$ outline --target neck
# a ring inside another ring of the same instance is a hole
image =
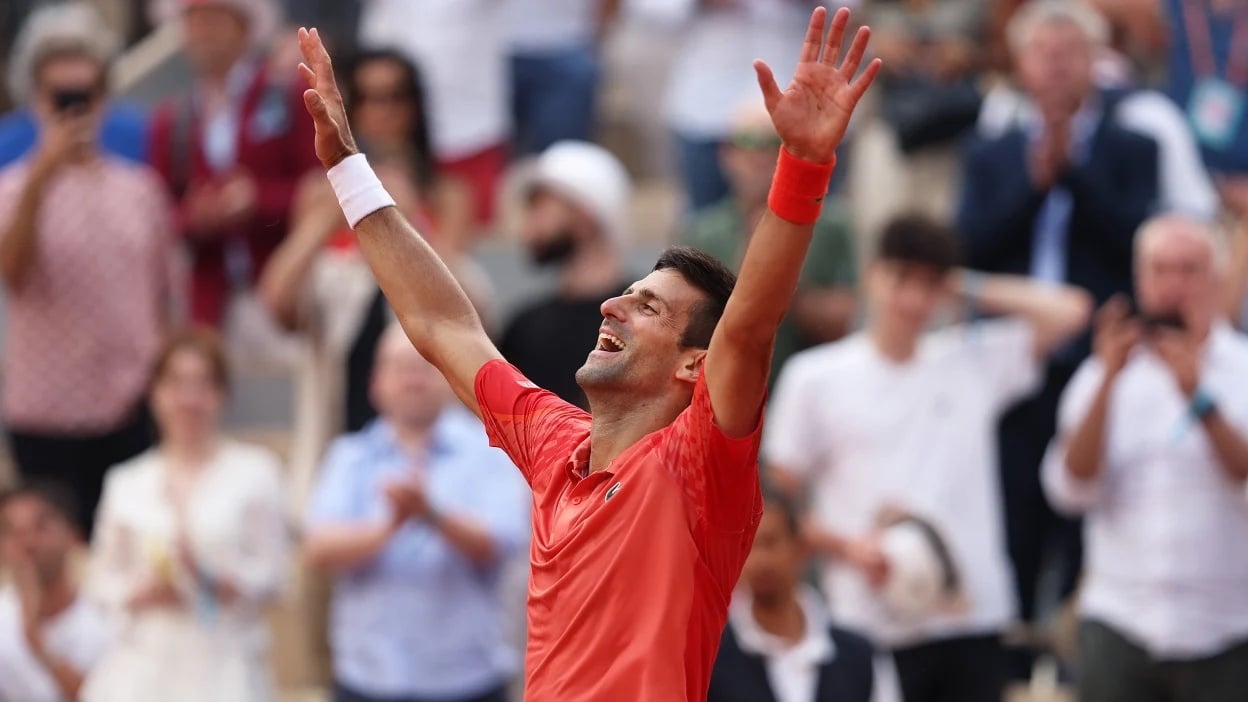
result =
[[[590,398],[592,422],[591,428],[589,470],[593,472],[607,468],[613,460],[643,437],[672,423],[689,404],[690,396],[657,399],[649,398],[639,398],[634,394],[620,393],[604,398],[600,394]]]
[[[431,425],[423,423],[417,424],[413,423],[403,424],[395,422],[391,424],[394,428],[396,441],[405,453],[418,455],[426,452],[430,439]]]
[[[181,436],[167,436],[162,443],[161,449],[171,466],[179,470],[198,469],[210,461],[217,445],[218,440],[215,432]]]
[[[616,254],[609,244],[601,242],[583,246],[561,269],[559,279],[559,288],[562,295],[569,298],[587,298],[610,291],[619,284],[621,276],[620,263]]]
[[[870,336],[871,340],[882,355],[891,360],[899,363],[908,361],[914,356],[919,341],[919,337],[905,333],[900,330],[892,329],[878,321],[871,326]]]
[[[40,619],[45,621],[58,615],[72,605],[77,595],[75,590],[64,573],[60,573],[54,581],[43,586],[42,597],[38,614]]]
[[[752,614],[757,625],[765,632],[791,643],[799,642],[806,633],[806,624],[805,614],[796,598],[794,591],[790,589],[783,595],[773,599],[754,598],[752,605]]]

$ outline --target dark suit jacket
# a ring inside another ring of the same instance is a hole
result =
[[[874,688],[874,654],[871,644],[858,635],[834,627],[830,630],[835,648],[835,655],[831,661],[821,667],[815,700],[819,702],[869,702]],[[708,695],[708,702],[776,702],[767,674],[765,660],[761,657],[741,650],[731,624],[725,628],[717,658],[714,664]]]
[[[1099,304],[1116,293],[1132,292],[1132,240],[1137,229],[1153,211],[1159,200],[1158,145],[1149,137],[1122,128],[1115,123],[1114,110],[1120,96],[1104,94],[1102,119],[1093,132],[1087,159],[1064,175],[1060,183],[1072,194],[1073,206],[1068,225],[1067,258],[1067,282],[1087,289]],[[994,138],[973,137],[966,152],[962,199],[957,219],[967,266],[989,272],[1027,274],[1030,270],[1034,224],[1048,193],[1032,186],[1027,163],[1028,138],[1020,128]]]

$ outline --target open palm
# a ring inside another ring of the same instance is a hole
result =
[[[317,30],[300,28],[298,38],[304,61],[298,67],[309,87],[303,94],[306,109],[313,118],[315,129],[315,152],[326,168],[332,167],[358,150],[349,128],[343,99],[336,82],[330,57]]]
[[[843,138],[856,105],[878,73],[882,62],[874,59],[859,76],[855,77],[866,50],[870,34],[869,27],[860,28],[839,66],[837,60],[850,16],[849,9],[842,8],[833,16],[825,43],[824,38],[827,10],[821,7],[813,12],[795,73],[788,87],[781,91],[770,68],[761,60],[754,63],[767,108],[776,130],[788,151],[800,158],[819,163],[831,162]]]

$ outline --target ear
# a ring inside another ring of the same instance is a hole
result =
[[[706,353],[706,349],[692,349],[683,353],[681,357],[681,364],[676,373],[676,378],[681,381],[690,383],[692,385],[696,383],[701,374]]]

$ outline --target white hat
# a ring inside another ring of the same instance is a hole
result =
[[[551,145],[538,158],[532,174],[527,184],[530,191],[536,188],[547,189],[567,199],[591,215],[617,246],[623,246],[629,239],[629,208],[631,196],[631,181],[625,169],[618,159],[605,149],[595,144],[578,141],[562,141]]]
[[[281,23],[283,14],[280,7],[272,0],[149,0],[149,15],[155,24],[161,25],[179,18],[187,10],[196,6],[216,6],[231,10],[243,18],[248,25],[250,40],[253,45],[263,45],[270,40]]]
[[[33,68],[38,55],[52,46],[73,46],[92,56],[105,66],[113,59],[120,47],[120,41],[94,6],[85,2],[68,2],[48,5],[31,13],[16,39],[7,78],[10,95],[21,102],[29,99],[34,83]]]
[[[956,576],[944,545],[935,530],[928,525],[914,518],[908,518],[884,529],[881,536],[880,547],[889,565],[889,575],[879,594],[882,601],[890,613],[899,620],[910,622],[919,621],[944,608],[949,604],[956,588]]]

